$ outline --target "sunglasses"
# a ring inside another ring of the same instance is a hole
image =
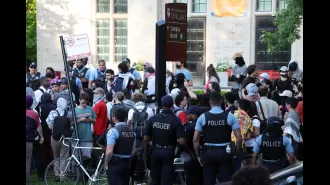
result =
[[[36,69],[36,66],[30,66],[30,68]]]

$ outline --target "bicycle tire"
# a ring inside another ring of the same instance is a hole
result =
[[[89,180],[88,178],[88,185],[108,185],[107,174],[106,175],[105,165],[103,165],[105,164],[101,165],[98,172],[97,177],[96,179],[100,179],[99,180],[95,182],[91,182],[90,178]]]
[[[69,158],[56,158],[46,167],[44,177],[44,181],[46,185],[50,184],[51,185],[57,184],[68,185],[77,185],[79,181],[80,177],[79,169],[75,161],[74,161],[71,159],[70,161]],[[54,171],[54,163],[59,161],[60,167],[62,163],[63,165],[69,162],[69,165],[65,174],[61,177],[57,176]],[[54,173],[54,179],[52,179],[50,175],[52,173]],[[65,182],[65,178],[68,178],[69,181],[66,181]],[[72,177],[69,177],[69,175],[72,175]],[[73,181],[70,182],[70,179],[71,180]]]

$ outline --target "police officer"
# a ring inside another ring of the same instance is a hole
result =
[[[107,172],[108,184],[111,185],[129,185],[129,173],[130,157],[134,154],[135,142],[135,134],[131,128],[125,124],[125,121],[127,116],[127,112],[122,108],[116,108],[113,112],[112,117],[113,122],[114,120],[115,126],[109,130],[106,137],[107,141],[106,153],[105,158],[105,168]]]
[[[39,79],[44,76],[45,75],[43,75],[39,72],[37,72],[37,66],[33,61],[29,66],[29,71],[31,72],[27,72],[26,75],[26,82],[33,91],[35,91],[40,87],[40,83]]]
[[[216,181],[217,174],[219,174],[219,182],[230,181],[232,176],[232,156],[230,152],[226,150],[227,146],[229,147],[231,139],[231,134],[233,130],[236,138],[236,154],[235,158],[241,159],[242,157],[241,151],[242,141],[242,137],[240,131],[240,127],[237,120],[232,113],[225,112],[220,108],[221,102],[221,94],[218,92],[210,92],[210,102],[211,110],[202,114],[197,120],[195,130],[193,142],[196,155],[199,162],[202,167],[203,165],[203,185],[214,185]],[[199,142],[202,131],[204,133],[203,140],[204,138],[203,152],[203,156],[201,156],[200,151],[200,144]]]
[[[82,84],[83,89],[84,88],[88,88],[88,80],[90,71],[84,64],[83,59],[78,59],[76,62],[76,68],[73,69],[72,76],[79,78]]]
[[[258,153],[263,153],[263,159],[262,163],[269,169],[270,173],[272,173],[282,169],[286,167],[285,163],[286,161],[286,154],[288,154],[290,164],[294,164],[295,160],[294,151],[287,137],[282,135],[281,123],[279,117],[270,117],[267,121],[267,129],[265,134],[260,135],[257,139],[253,149],[252,164],[255,164]]]
[[[185,168],[186,172],[186,184],[189,185],[199,185],[203,184],[203,180],[202,177],[203,171],[198,161],[194,151],[193,144],[193,137],[195,129],[197,119],[201,114],[202,109],[198,106],[194,105],[189,107],[189,109],[185,112],[187,116],[187,122],[184,126],[186,133],[185,139],[186,139],[188,151],[192,153],[191,154],[195,160],[194,160]]]
[[[92,89],[93,87],[93,82],[95,82],[95,88],[99,87],[104,88],[105,84],[106,74],[106,64],[104,60],[100,60],[99,62],[98,60],[99,69],[93,70],[91,73],[90,71],[89,80],[88,88]]]
[[[163,108],[162,112],[153,116],[147,121],[145,126],[144,141],[144,156],[146,161],[148,160],[149,142],[152,139],[152,150],[150,159],[151,163],[151,171],[152,185],[168,185],[173,184],[173,177],[174,173],[173,168],[173,162],[175,153],[175,149],[178,141],[180,149],[185,148],[184,129],[181,123],[180,119],[175,116],[172,109],[173,105],[173,99],[170,95],[166,95],[161,98]]]

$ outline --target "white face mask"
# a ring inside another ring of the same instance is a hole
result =
[[[282,76],[279,78],[283,81],[287,80],[287,78]]]

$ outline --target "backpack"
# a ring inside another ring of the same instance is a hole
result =
[[[149,106],[145,106],[140,113],[134,106],[133,109],[134,110],[132,122],[133,130],[135,132],[136,136],[136,148],[138,149],[142,149],[143,147],[143,130],[145,123],[148,118],[148,113],[146,112],[148,107]],[[139,139],[141,142],[142,143],[138,142]],[[138,145],[138,143],[142,144],[140,145]]]
[[[111,86],[112,90],[115,92],[121,91],[127,88],[127,89],[131,89],[130,86],[130,84],[132,80],[133,79],[128,76],[122,77],[121,77],[118,75],[112,83]],[[126,87],[124,87],[124,82],[125,78],[127,79],[128,77],[128,82]]]
[[[62,117],[56,109],[55,111],[57,112],[58,116],[57,115],[54,119],[53,127],[53,131],[52,135],[53,139],[59,141],[63,134],[64,137],[71,137],[72,135],[72,133],[70,129],[71,127],[71,122],[69,118],[67,116],[68,111],[65,111],[63,116]]]
[[[265,117],[261,102],[259,100],[258,103],[259,104],[263,119],[264,120],[260,120],[260,124],[261,122],[260,127],[260,132],[259,130],[260,135],[265,133],[267,128],[267,119]]]
[[[39,102],[35,108],[35,109],[40,116],[40,108],[41,102],[41,98],[40,96],[40,101]],[[39,89],[42,93],[43,95],[45,93],[43,89],[39,88],[38,91]],[[42,96],[42,95],[41,94],[41,96]]]

